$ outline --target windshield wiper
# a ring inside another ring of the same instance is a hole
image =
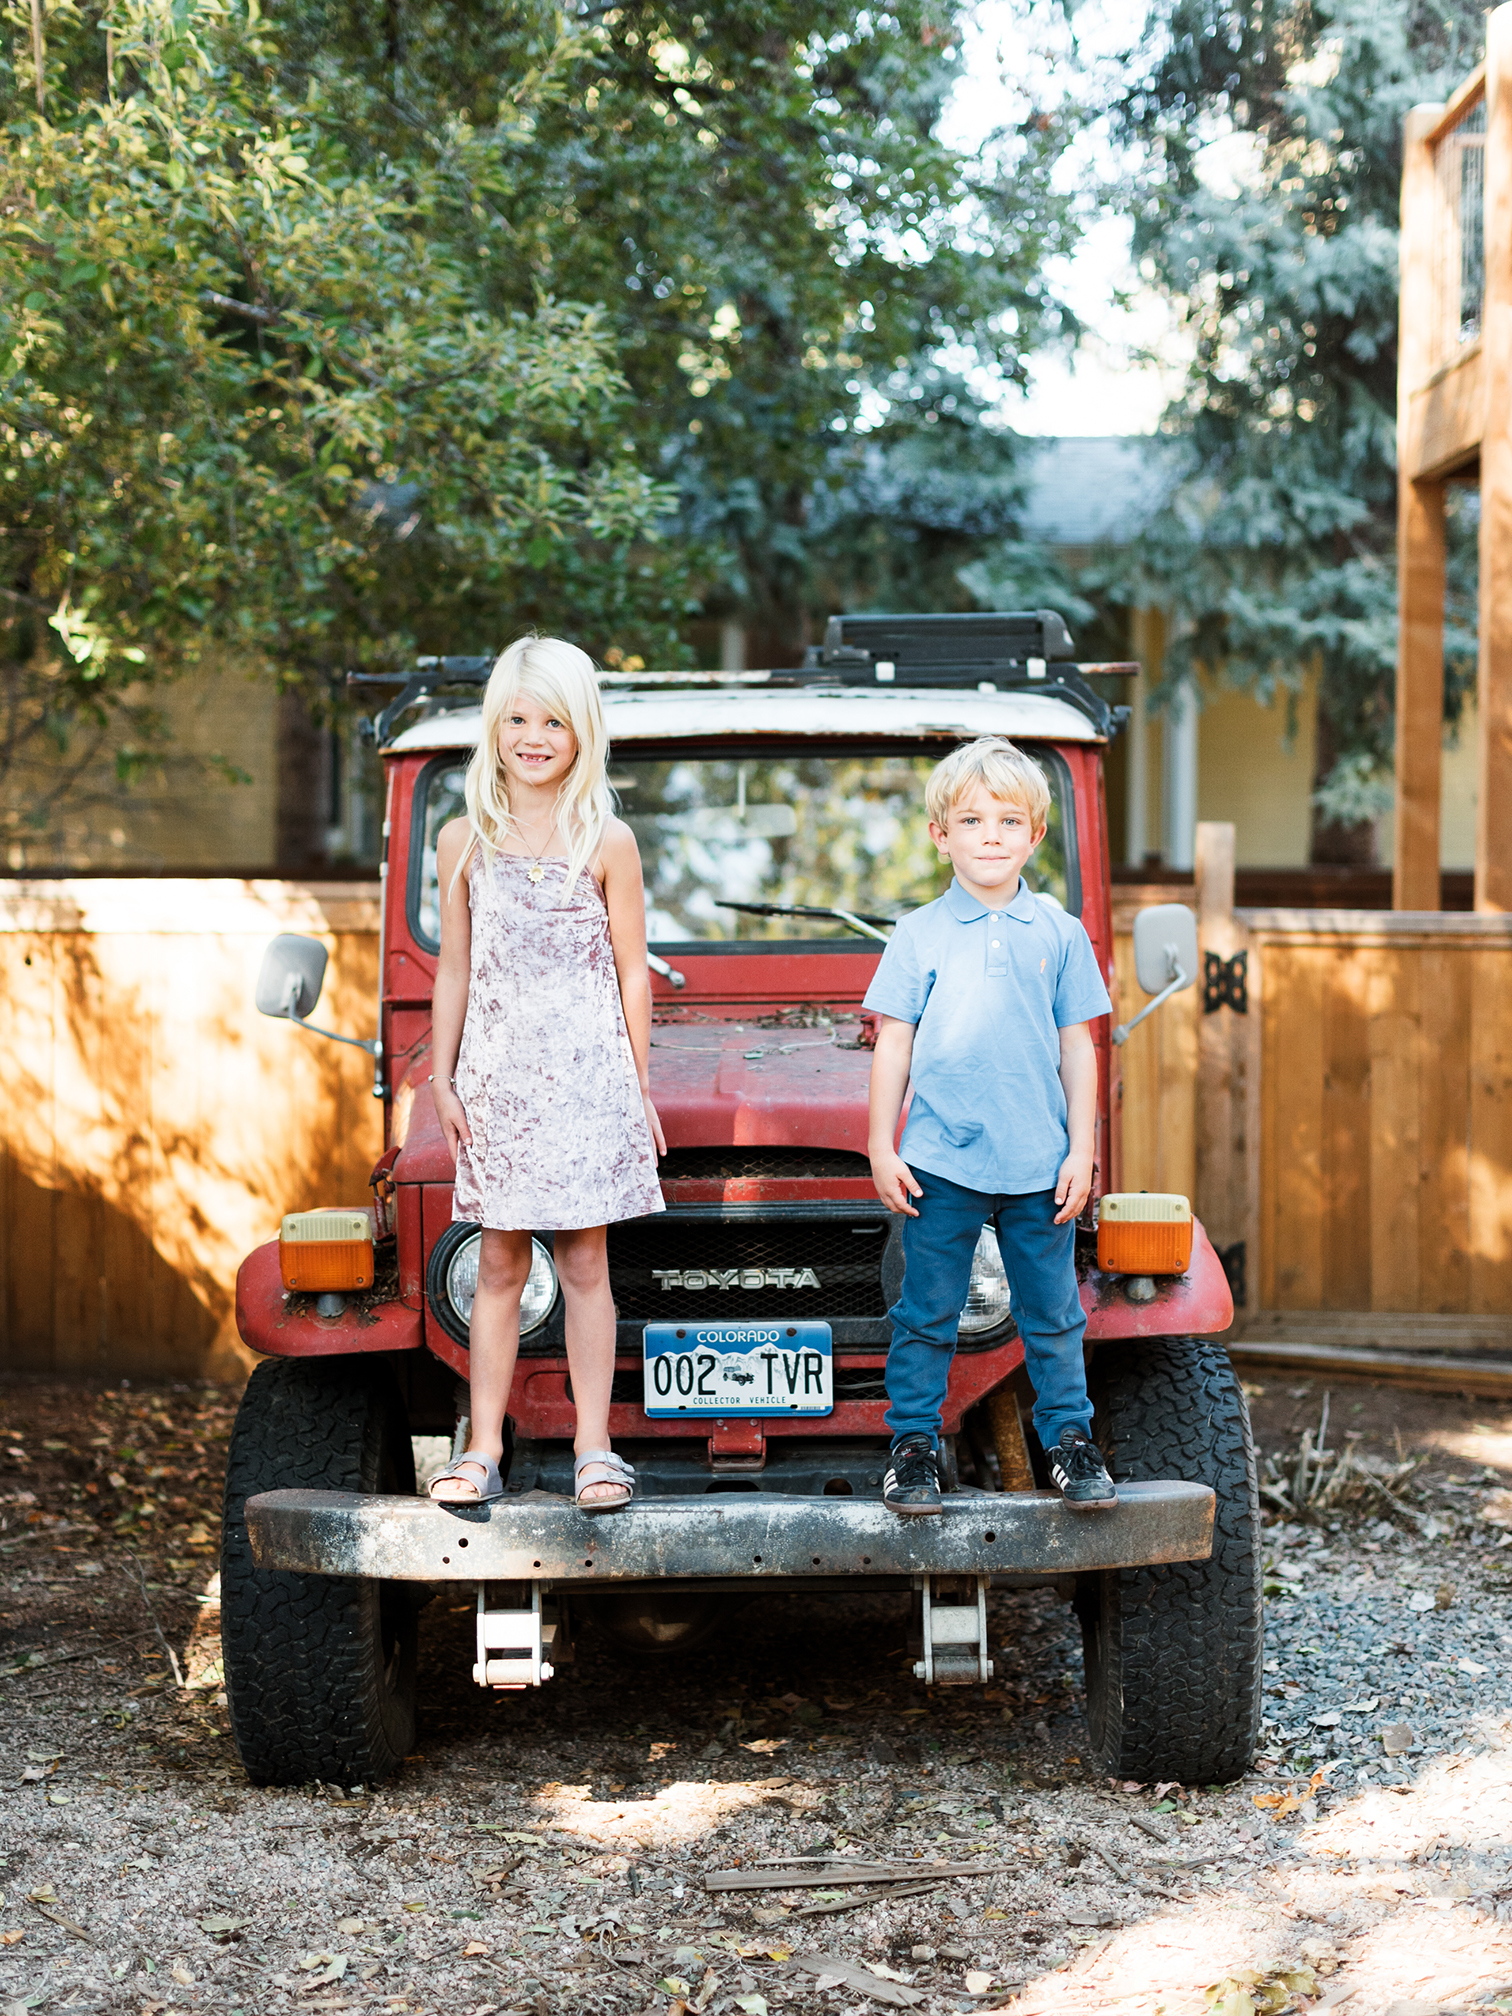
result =
[[[784,905],[718,899],[716,906],[763,916],[822,917],[838,920],[856,932],[889,943],[890,933],[874,927],[895,924],[895,919],[868,913],[857,913],[835,906]]]

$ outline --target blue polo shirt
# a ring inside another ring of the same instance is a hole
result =
[[[865,1008],[917,1026],[910,1069],[914,1095],[900,1149],[905,1162],[969,1188],[991,1194],[1023,1194],[1053,1188],[1069,1146],[1057,1031],[1110,1012],[1110,1001],[1087,931],[1053,899],[1033,893],[1022,879],[1010,904],[991,910],[954,880],[945,895],[900,919],[865,997]]]

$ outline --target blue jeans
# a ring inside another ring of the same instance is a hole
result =
[[[913,1171],[924,1193],[915,1201],[919,1216],[903,1219],[904,1279],[900,1298],[889,1312],[894,1331],[885,1373],[890,1404],[885,1420],[894,1437],[922,1431],[937,1441],[957,1337],[958,1319],[967,1297],[972,1259],[984,1224],[993,1223],[1010,1289],[1011,1311],[1024,1344],[1027,1369],[1036,1394],[1033,1423],[1042,1445],[1052,1448],[1068,1425],[1090,1432],[1092,1409],[1087,1390],[1082,1347],[1086,1320],[1079,1300],[1074,1263],[1074,1221],[1057,1227],[1054,1189],[1018,1195],[981,1194],[925,1170]]]

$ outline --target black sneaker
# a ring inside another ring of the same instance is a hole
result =
[[[1072,1427],[1063,1430],[1058,1445],[1049,1452],[1050,1475],[1067,1505],[1078,1510],[1110,1509],[1118,1504],[1117,1491],[1096,1445],[1082,1430]]]
[[[937,1455],[927,1434],[913,1434],[902,1438],[892,1447],[884,1480],[884,1503],[904,1517],[940,1516],[942,1508]]]

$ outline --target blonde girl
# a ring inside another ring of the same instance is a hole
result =
[[[641,867],[634,835],[612,812],[606,772],[608,743],[594,667],[582,649],[561,640],[528,636],[500,656],[484,694],[481,733],[465,779],[466,814],[443,827],[437,846],[443,922],[433,1004],[434,1099],[455,1162],[454,1218],[482,1226],[479,1273],[470,1329],[471,1447],[430,1485],[431,1497],[452,1504],[486,1503],[500,1496],[504,1423],[518,1347],[520,1298],[530,1270],[532,1234],[550,1230],[565,1309],[566,1346],[576,1410],[575,1497],[585,1513],[616,1512],[634,1496],[634,1470],[609,1447],[608,1419],[616,1320],[607,1271],[606,1225],[664,1209],[655,1168],[666,1143],[647,1087],[651,1008]]]

